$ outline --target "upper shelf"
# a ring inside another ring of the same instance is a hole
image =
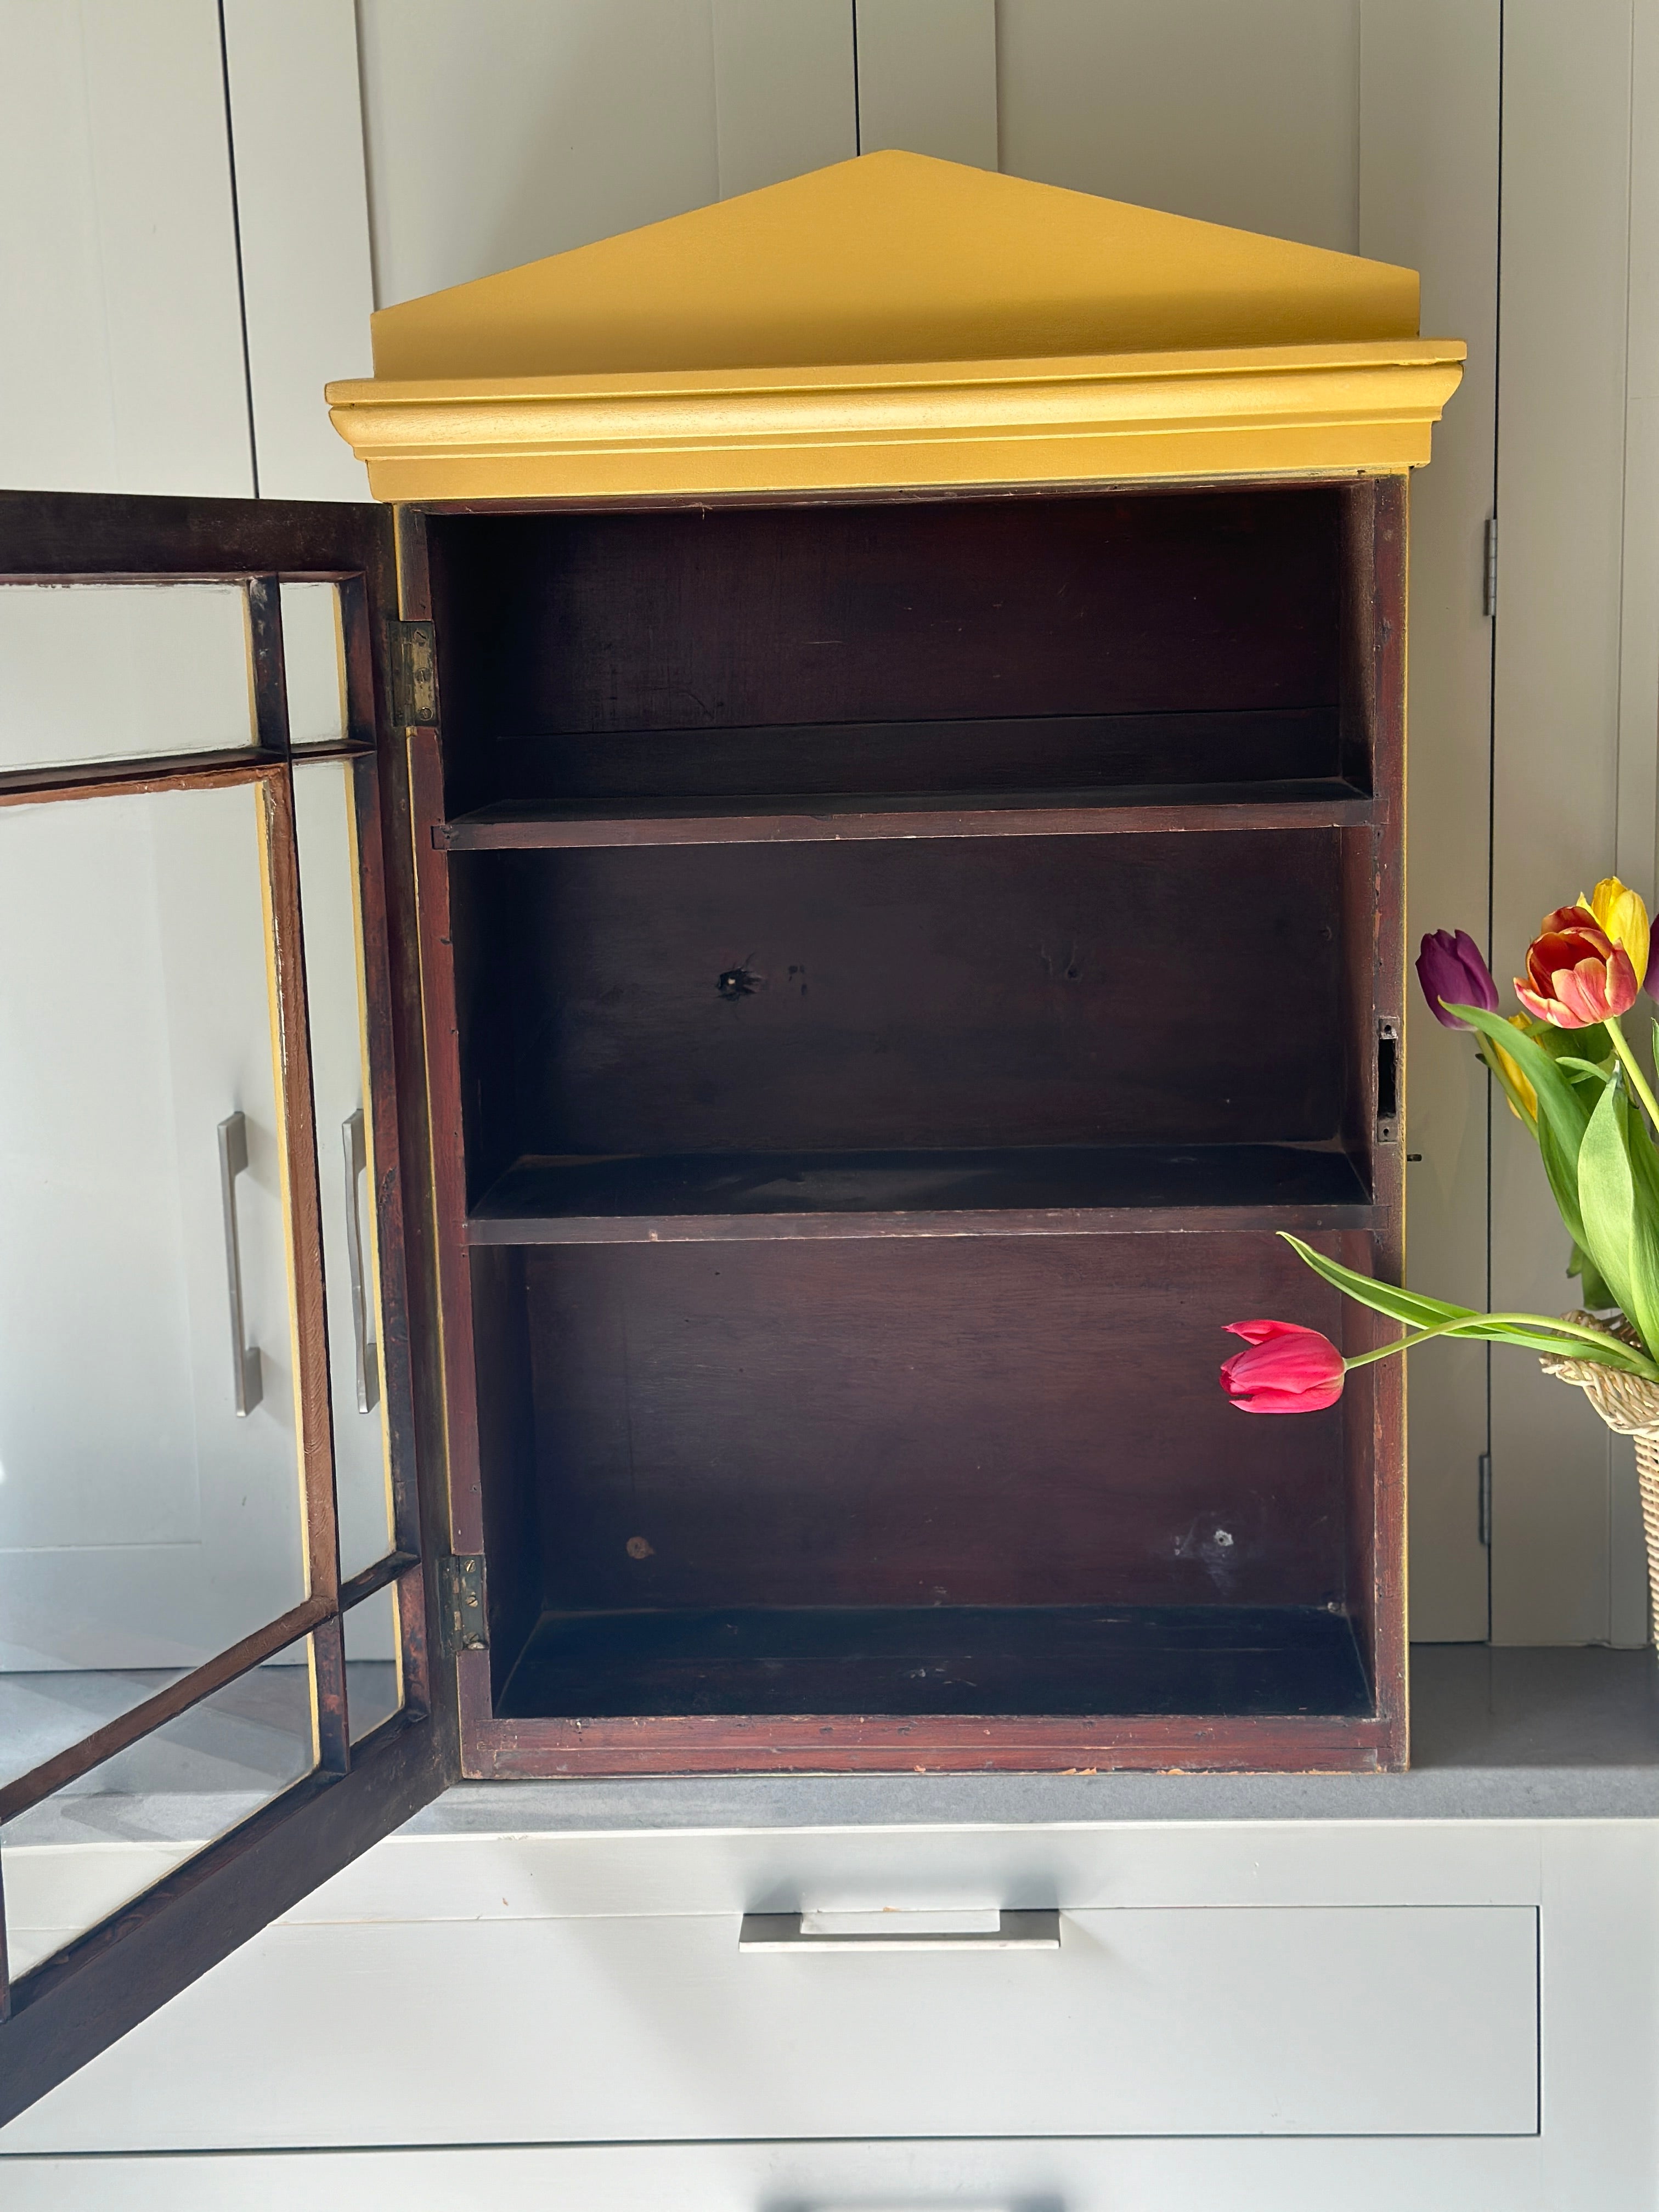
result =
[[[429,501],[647,495],[1402,471],[1427,461],[1431,428],[1462,375],[1462,343],[1418,337],[1418,282],[1413,271],[905,153],[879,152],[378,313],[374,319],[375,376],[329,386],[334,425],[367,465],[377,498]]]
[[[543,807],[490,807],[433,827],[434,844],[454,851],[510,850],[867,841],[878,839],[950,839],[1340,828],[1364,825],[1372,817],[1372,800],[1364,791],[1338,778],[1262,783],[973,794],[834,794],[588,801]]]

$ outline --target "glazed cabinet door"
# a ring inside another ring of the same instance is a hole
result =
[[[382,611],[391,594],[390,517],[376,508],[19,495],[0,500],[0,2118],[19,2112],[441,1789],[452,1764],[426,1665],[426,1581],[403,1200],[421,1134],[398,1114],[398,1065],[420,1049],[400,1022],[397,753],[389,742]]]

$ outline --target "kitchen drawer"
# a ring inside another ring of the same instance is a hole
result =
[[[15,2160],[0,2167],[7,2212],[290,2212],[303,2203],[349,2205],[351,2212],[939,2212],[946,2203],[976,2212],[1559,2212],[1565,2199],[1551,2191],[1539,2138],[1408,2138],[1364,2142],[1328,2137],[1289,2140],[776,2143],[491,2147]],[[1633,2160],[1595,2202],[1595,2212],[1650,2212],[1651,2193]]]
[[[412,1924],[284,1925],[267,1932],[6,2130],[4,2150],[507,2142],[708,2141],[731,2138],[1114,2136],[1530,2135],[1538,2123],[1537,1913],[1522,1905],[1089,1908],[1061,1915],[1059,1948],[739,1953],[739,1918],[729,1914]]]

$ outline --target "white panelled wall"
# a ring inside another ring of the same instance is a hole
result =
[[[321,382],[368,371],[368,311],[870,150],[895,145],[1419,267],[1425,329],[1468,338],[1470,369],[1413,491],[1410,927],[1495,927],[1495,968],[1507,975],[1542,910],[1612,867],[1653,890],[1659,633],[1659,146],[1632,122],[1659,96],[1659,0],[0,0],[0,481],[26,487],[360,498],[363,474],[326,423]],[[1647,1625],[1631,1468],[1577,1397],[1502,1352],[1488,1381],[1480,1354],[1433,1347],[1412,1389],[1413,1632],[1419,1639],[1640,1643]],[[1468,1049],[1410,1006],[1411,1279],[1467,1303],[1571,1304],[1563,1248],[1528,1143],[1490,1104]],[[1481,602],[1485,523],[1502,515],[1498,621]],[[1480,1539],[1478,1468],[1491,1445],[1493,1544]]]

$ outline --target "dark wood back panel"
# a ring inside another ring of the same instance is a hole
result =
[[[1158,1603],[1327,1604],[1344,1594],[1342,1408],[1289,1420],[1246,1417],[1227,1404],[1216,1380],[1227,1321],[1269,1314],[1341,1334],[1338,1299],[1279,1239],[1261,1234],[538,1249],[525,1254],[548,1601],[556,1606]]]
[[[1338,708],[1299,708],[1273,710],[1005,717],[555,735],[512,738],[489,745],[470,771],[481,801],[536,807],[568,802],[782,793],[794,795],[1026,793],[1267,785],[1337,776],[1343,761]]]
[[[461,1014],[471,1113],[475,1083],[509,1086],[516,1097],[520,1150],[552,1154],[887,1149],[1087,1143],[1323,1140],[1336,1134],[1342,1103],[1337,831],[1285,832],[453,855],[457,909],[489,933],[474,1018]]]
[[[623,738],[612,785],[603,745],[549,753],[546,796],[573,772],[581,788],[640,788],[639,734],[673,732],[676,742],[646,756],[666,791],[710,788],[698,733],[799,726],[999,721],[1016,718],[1273,714],[1338,705],[1340,492],[1328,486],[1220,491],[815,506],[434,518],[432,545],[447,721],[461,743],[450,763],[459,805],[485,804],[503,775],[524,777],[524,738],[605,732]],[[894,769],[865,764],[864,780],[928,773],[925,756]],[[757,774],[753,762],[724,770],[727,788]]]

